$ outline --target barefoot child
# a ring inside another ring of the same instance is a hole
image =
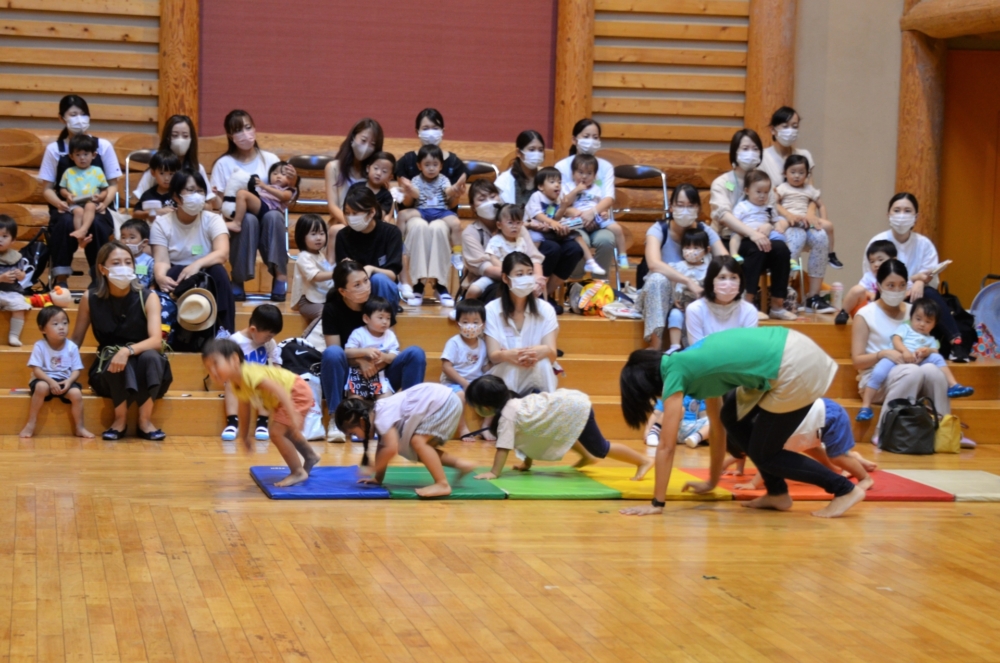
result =
[[[16,221],[11,216],[0,214],[0,311],[11,311],[11,317],[8,344],[13,347],[23,346],[20,338],[25,319],[25,311],[32,309],[23,295],[24,290],[22,283],[26,277],[27,261],[20,252],[10,247],[17,236],[18,229]]]
[[[109,186],[102,168],[92,164],[98,148],[97,139],[85,134],[76,134],[69,142],[70,159],[75,163],[65,171],[59,183],[59,195],[68,202],[73,213],[74,229],[70,236],[76,239],[81,246],[89,244],[88,233],[96,214],[97,202],[92,198]]]
[[[581,217],[585,219],[591,216],[599,228],[609,230],[615,237],[618,259],[618,269],[629,269],[626,243],[622,227],[610,218],[597,215],[595,209],[604,195],[601,186],[595,184],[598,167],[597,157],[589,154],[576,154],[571,163],[573,184],[563,183],[564,202],[569,205],[565,212],[566,216],[572,218]]]
[[[454,391],[464,403],[465,399],[464,390],[468,388],[470,382],[482,376],[489,366],[488,354],[483,336],[485,321],[485,306],[480,300],[466,297],[456,305],[456,315],[460,333],[452,337],[448,340],[442,353],[442,371],[440,382]],[[463,409],[458,435],[464,442],[470,431],[466,422]],[[489,426],[490,420],[484,420],[483,425]]]
[[[274,338],[283,330],[283,318],[280,310],[272,304],[261,304],[254,309],[249,320],[248,327],[231,335],[229,339],[241,348],[246,362],[261,365],[280,366],[280,355]],[[228,382],[224,389],[226,417],[226,425],[221,435],[222,440],[231,441],[236,439],[239,428],[239,403]],[[263,441],[269,439],[268,412],[258,408],[256,425],[254,433],[255,439]]]
[[[460,398],[446,386],[434,383],[421,383],[374,403],[359,399],[344,399],[337,408],[334,415],[337,427],[349,436],[367,442],[375,432],[379,435],[373,476],[359,482],[381,485],[389,462],[398,454],[410,460],[423,462],[434,480],[434,484],[415,490],[418,496],[427,498],[448,496],[452,490],[443,468],[445,466],[457,468],[460,472],[460,478],[474,469],[474,464],[445,453],[440,447],[453,437],[460,420],[463,408]],[[368,465],[367,452],[362,460],[363,467]]]
[[[348,360],[366,359],[374,364],[382,363],[391,364],[400,350],[399,342],[395,334],[390,328],[392,324],[392,306],[386,299],[372,295],[364,305],[362,319],[364,326],[356,328],[350,335],[344,347],[345,354]],[[393,389],[383,369],[370,374],[364,374],[360,367],[349,367],[345,390],[347,397],[374,400],[393,394]]]
[[[250,189],[237,191],[236,205],[232,220],[225,223],[231,232],[241,232],[244,216],[248,212],[260,218],[270,211],[278,211],[284,213],[298,194],[299,178],[295,167],[284,161],[278,161],[272,165],[268,174],[269,184],[252,178]]]
[[[95,438],[83,425],[83,405],[81,385],[77,381],[83,368],[79,350],[75,343],[67,339],[69,320],[65,311],[57,306],[50,306],[39,310],[37,322],[43,338],[35,343],[28,364],[32,369],[33,376],[29,386],[32,397],[28,420],[20,434],[21,438],[30,438],[34,434],[38,414],[44,402],[57,398],[71,406],[75,435],[84,438]]]
[[[945,374],[949,387],[947,392],[948,398],[961,398],[971,396],[974,392],[973,388],[958,384],[953,374],[942,357],[937,351],[941,344],[931,334],[935,327],[938,317],[938,307],[934,301],[926,298],[921,298],[912,303],[909,321],[902,324],[896,329],[891,338],[894,349],[902,355],[904,362],[920,365],[931,364],[936,366]],[[874,366],[862,395],[862,406],[854,420],[862,422],[871,420],[874,416],[871,404],[876,393],[883,384],[896,363],[892,359],[883,358]]]
[[[466,397],[468,402],[482,417],[494,417],[490,428],[497,438],[495,458],[491,471],[477,475],[476,479],[495,479],[501,475],[511,449],[516,449],[526,455],[523,463],[513,467],[520,472],[530,470],[534,460],[561,460],[570,448],[582,455],[575,467],[592,464],[599,458],[607,457],[637,466],[633,480],[641,480],[653,465],[653,460],[624,445],[607,441],[597,426],[589,397],[581,391],[562,389],[544,393],[531,394],[521,398],[509,390],[503,380],[495,376],[487,375],[477,379],[468,386]]]
[[[546,167],[539,170],[535,178],[536,190],[529,198],[525,206],[525,221],[532,240],[537,245],[546,238],[546,232],[561,237],[567,236],[577,227],[582,225],[580,219],[566,218],[566,212],[576,196],[562,196],[562,176],[559,170],[553,167]],[[595,276],[603,276],[607,273],[594,259],[589,246],[578,233],[573,233],[584,252],[585,265],[584,270]]]
[[[300,376],[279,367],[246,362],[241,347],[229,339],[211,341],[202,351],[203,363],[212,379],[221,384],[228,383],[239,402],[239,428],[237,437],[248,453],[252,450],[248,424],[251,404],[259,411],[271,412],[270,438],[290,469],[289,475],[274,485],[278,487],[291,486],[305,481],[320,458],[302,436],[302,426],[305,416],[314,404],[312,390]]]

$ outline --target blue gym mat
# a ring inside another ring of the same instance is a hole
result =
[[[288,466],[254,466],[249,470],[252,478],[269,498],[277,500],[369,499],[389,499],[390,491],[383,487],[358,484],[359,475],[357,466],[315,466],[307,480],[297,485],[286,488],[277,488],[273,484],[288,475]]]

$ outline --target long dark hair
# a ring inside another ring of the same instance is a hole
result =
[[[373,149],[365,160],[357,164],[359,173],[363,175],[368,167],[374,160],[374,155],[383,150],[384,133],[381,126],[376,120],[369,118],[363,118],[354,125],[341,144],[335,158],[339,166],[339,174],[337,184],[341,185],[345,182],[356,161],[352,145],[357,134],[369,129],[374,133]]]
[[[372,431],[372,415],[374,408],[374,402],[355,398],[346,398],[340,402],[334,413],[335,425],[342,430],[348,426],[362,424],[365,434],[362,442],[363,446],[362,466],[367,466],[370,462],[368,458],[369,439]]]
[[[534,266],[529,256],[519,251],[514,251],[506,256],[502,263],[502,273],[510,278],[510,274],[516,266],[523,265],[533,268]],[[515,307],[509,287],[501,278],[498,289],[504,318],[508,323],[515,311]],[[527,297],[527,310],[533,315],[538,315],[538,308],[533,291]]]
[[[180,124],[187,124],[190,130],[190,144],[187,152],[183,157],[179,157],[182,163],[181,167],[195,172],[199,172],[198,149],[198,141],[196,129],[192,119],[185,115],[173,115],[166,122],[161,136],[161,140],[159,148],[159,152],[172,153],[171,140],[171,136],[173,128]]]
[[[251,116],[246,110],[234,109],[227,114],[224,120],[224,127],[227,137],[228,146],[225,155],[233,155],[239,150],[232,138],[233,135],[240,132],[244,129],[244,120],[248,121],[253,128],[257,128]],[[260,149],[255,139],[254,148],[259,151]],[[194,168],[197,172],[197,163]],[[192,132],[194,131],[194,127],[192,123]]]
[[[511,398],[518,398],[518,395],[510,390],[502,379],[493,375],[484,375],[472,381],[466,389],[465,395],[467,404],[471,407],[488,407],[495,410],[495,415],[492,419],[489,429],[496,437],[501,412]]]
[[[378,202],[376,195],[365,183],[359,183],[349,188],[343,205],[344,209],[349,207],[357,212],[366,214],[374,210],[374,219],[378,222],[383,220],[383,211],[381,206]]]
[[[90,115],[89,107],[85,99],[78,95],[71,94],[65,96],[60,100],[58,108],[60,117],[64,116],[69,109],[76,106],[88,116]],[[69,134],[68,127],[64,126],[57,139],[60,142],[65,141]]]
[[[522,169],[522,163],[520,155],[516,155],[511,164],[510,171],[516,183],[517,188],[523,191],[528,189],[528,179]],[[521,132],[517,137],[515,143],[517,150],[522,150],[534,140],[540,141],[544,151],[545,143],[543,136],[539,132],[529,129]]]
[[[588,127],[592,125],[597,127],[599,138],[602,133],[602,129],[600,123],[591,118],[583,118],[575,123],[572,129],[572,136],[575,137],[577,136]],[[569,148],[569,155],[572,156],[577,154],[577,149],[575,144]]]
[[[901,276],[904,280],[908,282],[908,271],[906,265],[901,261],[896,258],[890,258],[881,264],[876,274],[876,281],[880,288],[876,293],[876,299],[881,298],[881,285],[885,279],[894,274]]]
[[[663,387],[663,378],[661,372],[662,352],[655,350],[645,349],[632,352],[620,375],[621,407],[625,421],[632,429],[640,429],[654,410],[654,401],[662,395]]]

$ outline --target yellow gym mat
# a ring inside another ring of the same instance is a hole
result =
[[[640,482],[629,479],[636,473],[633,467],[612,467],[586,466],[579,471],[592,479],[621,492],[621,498],[627,500],[649,500],[653,498],[655,470],[651,470]],[[708,494],[700,495],[689,492],[681,492],[687,481],[700,481],[699,478],[676,468],[672,471],[668,486],[666,500],[710,501],[733,500],[735,496],[729,491],[718,487]]]

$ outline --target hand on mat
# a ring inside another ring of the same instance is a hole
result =
[[[490,480],[495,479],[498,477],[491,471],[476,475],[474,478],[478,480]]]
[[[715,487],[710,482],[704,481],[688,481],[683,487],[682,492],[692,492],[696,494],[705,494],[711,492]]]
[[[382,485],[380,481],[374,477],[365,477],[358,480],[357,484],[368,485],[373,485],[378,486]]]
[[[650,505],[629,507],[620,510],[620,514],[625,515],[635,515],[640,516],[661,514],[663,512],[663,508]]]

